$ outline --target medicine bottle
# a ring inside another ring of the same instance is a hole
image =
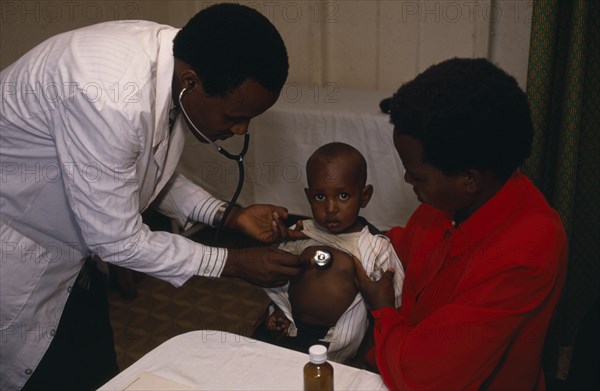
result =
[[[327,362],[327,350],[325,346],[321,345],[312,345],[309,350],[309,362],[304,367],[304,391],[334,391],[334,377],[333,368],[331,364]]]

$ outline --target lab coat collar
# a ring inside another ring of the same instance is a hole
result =
[[[152,147],[154,164],[156,165],[156,177],[157,183],[154,187],[148,203],[155,199],[171,177],[174,172],[183,149],[185,126],[179,115],[173,126],[173,129],[169,129],[169,111],[174,107],[172,96],[172,82],[174,69],[173,40],[179,30],[168,28],[158,32],[160,44],[159,45],[156,78],[155,125]]]
[[[156,149],[159,144],[168,136],[169,128],[169,111],[173,105],[172,96],[172,82],[174,69],[173,40],[179,30],[168,28],[158,32],[160,44],[159,45],[156,75],[155,122],[155,130],[152,148]]]

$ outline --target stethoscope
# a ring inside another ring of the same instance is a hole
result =
[[[185,92],[187,92],[189,87],[194,88],[193,82],[190,86],[182,89],[178,96],[179,108],[194,131],[215,148],[219,153],[227,158],[237,162],[239,173],[239,178],[235,192],[230,201],[220,221],[217,226],[217,232],[216,237],[218,238],[224,223],[233,208],[234,207],[239,196],[244,182],[244,170],[243,159],[248,149],[250,136],[249,133],[245,133],[244,138],[244,144],[240,153],[237,155],[232,154],[211,140],[198,129],[191,120],[183,106],[182,102],[182,98]]]

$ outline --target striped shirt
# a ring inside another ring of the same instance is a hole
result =
[[[368,275],[375,280],[379,279],[385,271],[392,267],[395,271],[394,280],[394,289],[396,293],[396,306],[400,306],[402,287],[404,276],[404,269],[388,238],[379,234],[373,235],[366,225],[360,232],[335,235],[327,231],[312,220],[304,220],[303,225],[303,233],[311,239],[285,242],[278,247],[295,254],[299,254],[308,247],[318,245],[325,245],[333,247],[351,254],[359,259]],[[328,358],[333,361],[344,362],[354,357],[360,345],[368,327],[368,308],[359,292],[352,303],[338,320],[335,326],[331,327],[322,341],[329,343]],[[291,323],[287,334],[292,337],[297,335],[297,331],[294,321],[288,295],[289,283],[282,287],[264,289],[274,304],[282,310]]]

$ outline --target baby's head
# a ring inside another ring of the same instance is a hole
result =
[[[366,207],[373,193],[373,186],[366,185],[367,173],[367,167],[365,158],[356,148],[344,143],[335,142],[324,145],[316,150],[307,161],[306,168],[308,187],[304,190],[311,207],[313,216],[318,224],[332,233],[344,233],[360,231],[362,227],[357,220],[360,209]]]

